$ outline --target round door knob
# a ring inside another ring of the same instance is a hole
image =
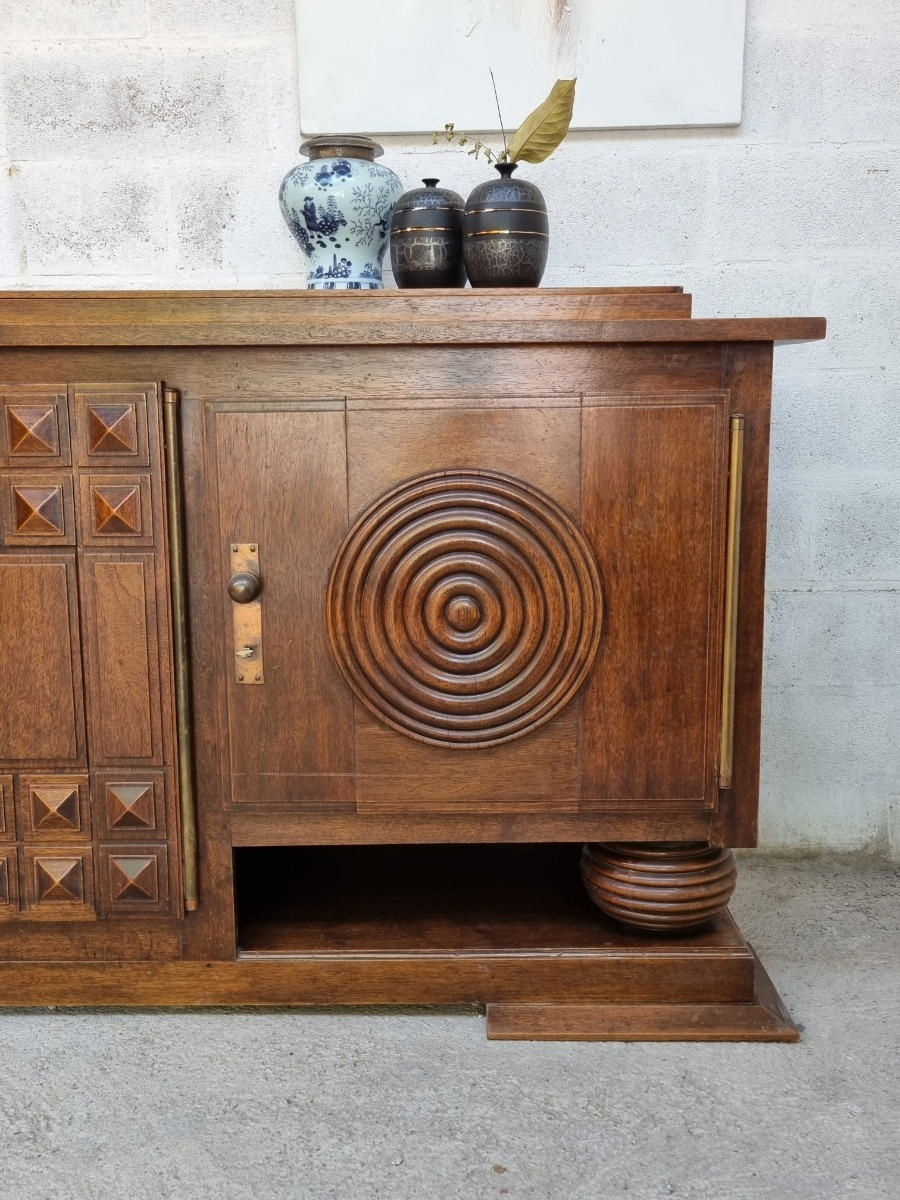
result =
[[[229,580],[227,586],[228,594],[235,603],[244,604],[251,602],[259,596],[261,589],[261,581],[258,575],[248,571],[235,573]]]

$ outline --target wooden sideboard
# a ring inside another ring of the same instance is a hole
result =
[[[341,293],[0,293],[0,1004],[486,1004],[490,1037],[794,1039],[796,1034],[762,968],[726,910],[735,879],[732,849],[756,844],[769,408],[773,343],[824,337],[820,318],[695,320],[680,288]]]

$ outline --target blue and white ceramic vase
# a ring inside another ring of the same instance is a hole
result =
[[[388,243],[392,210],[404,187],[395,172],[373,161],[384,152],[379,144],[363,136],[321,135],[306,140],[299,150],[310,160],[291,169],[282,182],[279,197],[284,218],[308,259],[307,288],[327,290],[366,290],[382,288],[381,266]]]

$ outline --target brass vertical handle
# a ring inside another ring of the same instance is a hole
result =
[[[182,835],[182,864],[185,907],[191,912],[199,905],[198,876],[197,816],[193,782],[193,751],[190,728],[190,664],[187,625],[187,599],[184,534],[182,461],[178,406],[180,397],[175,389],[163,388],[163,425],[166,459],[166,490],[168,505],[168,527],[170,547],[170,574],[173,617],[173,653],[175,680],[176,731]]]
[[[744,439],[744,415],[734,414],[730,420],[729,487],[728,497],[723,648],[721,737],[720,745],[718,786],[723,789],[732,787],[736,674],[739,571],[740,559],[740,524]]]

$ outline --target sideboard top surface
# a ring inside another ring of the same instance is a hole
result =
[[[106,346],[324,345],[423,344],[756,342],[819,340],[825,336],[824,317],[743,318],[691,318],[691,297],[678,287],[380,290],[368,292],[276,291],[26,291],[0,292],[0,345],[25,347]]]

